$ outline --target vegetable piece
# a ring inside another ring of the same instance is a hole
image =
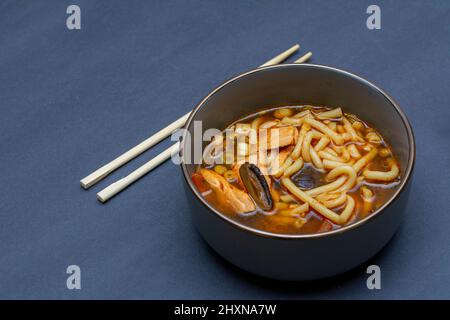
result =
[[[237,177],[234,171],[232,170],[227,170],[223,175],[226,180],[231,183],[232,182],[233,182],[237,181]]]
[[[282,118],[291,116],[293,112],[292,109],[288,108],[284,108],[282,109],[278,109],[274,111],[274,117],[277,118],[281,119]]]
[[[391,153],[389,149],[388,148],[384,148],[379,150],[379,155],[384,158],[385,158],[391,155]]]
[[[225,166],[221,165],[217,165],[214,167],[214,171],[221,175],[223,175],[227,170],[227,168]]]
[[[268,211],[273,208],[273,202],[269,188],[266,180],[257,166],[253,164],[246,162],[240,167],[239,172],[242,181],[246,188],[248,192],[259,207],[263,210]]]

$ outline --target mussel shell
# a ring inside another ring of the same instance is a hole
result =
[[[258,206],[263,210],[268,211],[272,210],[273,206],[273,202],[268,184],[264,176],[256,165],[245,162],[239,169],[239,173],[242,181],[247,191]]]

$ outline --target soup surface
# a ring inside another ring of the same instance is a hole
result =
[[[377,131],[355,115],[346,113],[340,108],[305,106],[296,106],[266,110],[241,119],[228,127],[219,135],[215,136],[204,151],[203,162],[192,176],[192,180],[205,199],[215,208],[241,224],[257,229],[280,234],[312,234],[330,231],[355,222],[373,213],[392,196],[400,181],[399,165],[388,144]]]

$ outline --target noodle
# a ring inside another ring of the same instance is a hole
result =
[[[301,201],[309,203],[310,206],[316,210],[321,214],[330,220],[336,223],[340,224],[340,216],[333,211],[327,208],[309,195],[305,193],[301,190],[288,178],[282,178],[281,181],[284,186],[295,196],[301,200]]]
[[[386,182],[394,180],[398,175],[399,173],[399,169],[395,162],[392,160],[388,161],[388,162],[390,166],[390,170],[386,172],[376,171],[372,171],[366,168],[363,172],[364,177],[371,180],[384,181]]]
[[[305,123],[307,123],[311,125],[311,127],[313,127],[327,135],[337,144],[340,145],[344,143],[344,141],[343,137],[332,130],[326,125],[316,120],[310,118],[306,118],[308,119],[305,119]]]

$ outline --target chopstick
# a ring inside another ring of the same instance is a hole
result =
[[[164,151],[140,167],[125,177],[113,183],[99,192],[97,194],[97,199],[103,203],[107,201],[112,197],[124,189],[131,184],[145,175],[165,161],[173,155],[179,152],[180,148],[180,142],[177,143],[168,148]]]
[[[173,122],[155,134],[140,143],[131,149],[124,153],[114,160],[98,169],[80,181],[81,186],[85,189],[87,189],[93,185],[100,181],[112,172],[136,157],[173,133],[177,129],[183,126],[186,122],[190,114],[190,112]]]
[[[299,50],[300,46],[297,44],[282,53],[271,59],[260,66],[258,67],[263,67],[275,65],[280,63],[285,60],[293,54]]]
[[[294,63],[299,64],[303,63],[307,61],[311,58],[312,54],[312,52],[309,52],[307,53],[295,61],[294,62]]]
[[[184,126],[191,112],[189,112],[183,116],[148,138],[110,162],[104,165],[84,178],[80,180],[81,186],[85,189],[87,189],[99,182],[111,173],[120,167],[172,134],[175,130]],[[278,64],[285,60],[294,53],[299,50],[300,46],[297,44],[260,66],[263,67]]]

